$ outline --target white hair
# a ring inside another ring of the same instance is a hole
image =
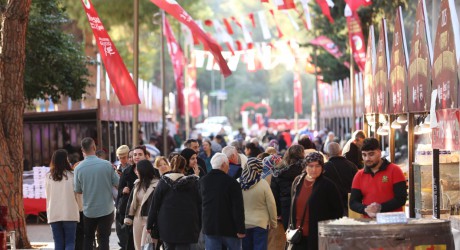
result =
[[[222,149],[222,153],[226,155],[229,159],[235,154],[237,154],[237,151],[235,147],[233,146],[227,146]]]
[[[229,164],[229,161],[226,155],[222,153],[217,153],[212,157],[211,162],[211,164],[213,169],[221,169],[221,168],[224,163]]]
[[[258,138],[252,138],[250,141],[250,142],[255,144],[258,145],[259,143],[259,142]]]

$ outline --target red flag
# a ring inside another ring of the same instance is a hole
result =
[[[195,56],[193,52],[191,55],[191,63],[188,65],[187,70],[187,75],[188,89],[187,94],[189,110],[188,111],[193,118],[198,118],[201,114],[201,107],[199,91],[197,90],[196,81],[196,77]]]
[[[331,23],[334,23],[334,21],[330,13],[330,6],[327,1],[328,0],[316,0],[316,1],[320,7],[324,15],[328,18]]]
[[[359,7],[364,6],[368,6],[372,5],[372,0],[345,0],[345,1],[349,6],[354,13]]]
[[[231,35],[234,34],[234,33],[229,21],[225,18],[223,18],[223,21],[228,33]]]
[[[295,5],[294,0],[275,0],[275,4],[277,5],[278,10],[295,9],[296,6]]]
[[[349,37],[349,42],[352,49],[353,57],[359,68],[361,72],[365,72],[364,71],[366,60],[366,50],[365,46],[363,33],[361,24],[359,16],[358,17],[357,12],[353,11],[350,16],[347,16],[347,21]]]
[[[327,51],[333,56],[338,59],[343,55],[339,48],[332,40],[325,36],[320,36],[314,39],[315,40],[310,41],[310,45],[311,44],[323,47],[326,51]],[[344,63],[345,66],[349,67],[349,64]]]
[[[240,27],[241,28],[242,28],[242,24],[233,16],[230,18],[236,23],[234,24],[238,24],[236,25]]]
[[[100,52],[102,60],[105,66],[114,91],[122,105],[140,104],[141,102],[138,95],[138,92],[134,83],[116,48],[104,27],[97,13],[90,0],[81,0],[97,43],[98,48]]]
[[[166,38],[169,52],[171,60],[173,66],[174,76],[176,82],[177,96],[177,102],[180,116],[185,114],[184,109],[184,99],[183,95],[184,81],[184,77],[183,73],[184,71],[184,67],[186,60],[180,46],[177,42],[172,31],[168,21],[166,17],[164,19],[164,35]]]
[[[280,29],[276,19],[274,13],[273,9],[269,10],[269,11],[271,14],[275,22],[276,27],[278,32],[278,38],[282,38],[283,37],[283,33],[281,31],[281,29]]]
[[[261,0],[262,4],[263,2],[268,3],[269,3],[269,0]]]
[[[202,42],[205,49],[210,51],[213,55],[220,67],[221,73],[226,77],[232,74],[226,62],[221,53],[219,45],[211,38],[205,34],[203,30],[198,27],[198,26],[189,14],[174,0],[170,0],[166,1],[162,0],[152,0],[150,1],[160,8],[164,10],[175,18],[189,27],[193,34],[195,34],[200,41]]]
[[[249,15],[248,13],[248,18],[249,18],[251,22],[253,27],[255,28],[256,26],[255,22],[254,15],[255,14],[251,13]]]
[[[293,81],[294,89],[294,109],[295,113],[300,114],[302,113],[302,88],[299,74],[296,71],[294,74],[294,83]]]

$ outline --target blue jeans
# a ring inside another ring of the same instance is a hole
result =
[[[75,248],[76,229],[77,223],[76,221],[60,221],[58,222],[50,223],[52,231],[55,245],[55,249],[60,250],[74,250]]]
[[[253,227],[255,228],[246,229],[246,236],[242,241],[243,246],[243,250],[266,250],[268,246],[268,230],[263,228],[257,227]]]
[[[222,245],[225,245],[228,249],[229,250],[241,250],[242,248],[242,242],[240,238],[235,237],[215,236],[205,235],[205,242],[206,250],[220,250],[222,249]]]

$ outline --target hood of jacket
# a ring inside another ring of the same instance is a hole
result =
[[[283,165],[278,168],[274,168],[273,171],[273,176],[276,177],[295,180],[293,179],[296,179],[294,178],[301,174],[302,170],[301,160],[297,162],[287,166],[285,165]]]
[[[199,178],[199,177],[195,175],[191,175],[185,176],[184,174],[178,173],[168,173],[170,174],[163,175],[161,178],[168,186],[174,190],[182,190],[187,189],[194,185],[197,185]]]

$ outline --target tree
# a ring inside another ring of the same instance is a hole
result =
[[[70,97],[75,100],[81,99],[89,82],[86,78],[89,74],[86,65],[86,59],[80,46],[74,40],[73,36],[66,34],[62,31],[62,26],[69,22],[58,0],[51,1],[21,1],[10,1],[4,5],[0,5],[3,24],[1,31],[0,52],[0,92],[0,149],[3,154],[0,160],[0,205],[8,206],[8,229],[16,231],[17,248],[30,248],[25,228],[25,222],[22,198],[23,148],[23,113],[26,102],[30,103],[35,98],[51,98],[54,102],[58,102],[62,94]]]
[[[25,52],[26,36],[31,0],[1,0],[0,5],[1,17],[0,36],[0,151],[2,154],[0,158],[0,205],[8,207],[8,229],[16,231],[16,240],[18,248],[31,248],[26,233],[23,205],[22,183],[23,155],[23,119],[22,115],[24,110],[24,78],[26,53]]]

